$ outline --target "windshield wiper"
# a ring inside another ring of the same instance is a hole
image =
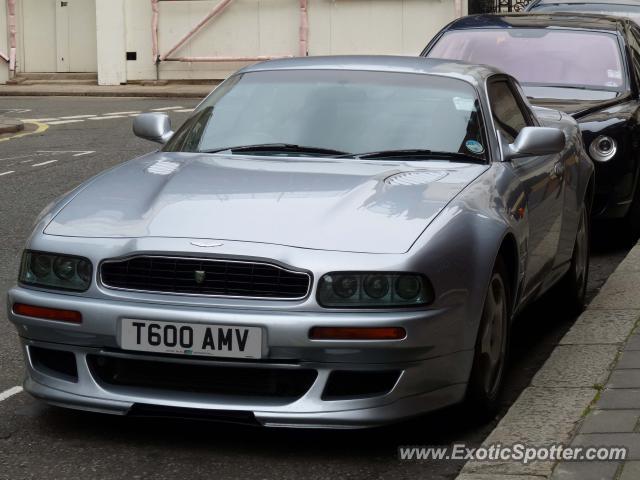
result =
[[[609,88],[602,86],[580,85],[551,84],[533,83],[525,84],[523,86],[537,87],[554,88],[558,88],[580,90],[601,91],[608,92],[616,92],[620,91],[613,87]]]
[[[453,161],[480,163],[487,163],[481,158],[457,152],[436,151],[425,149],[400,149],[398,150],[392,150],[369,152],[351,155],[345,155],[344,157],[350,157],[358,159],[374,159],[413,158],[423,160],[434,160],[443,159]]]
[[[560,84],[556,85],[550,84],[548,85],[544,85],[545,87],[556,88],[576,89],[579,90],[586,90],[590,89],[585,86],[581,85],[564,85]],[[593,87],[594,90],[598,89],[597,87]]]
[[[347,152],[326,148],[284,143],[267,143],[265,144],[245,145],[241,146],[229,147],[203,151],[202,153],[216,153],[229,151],[232,153],[238,153],[255,152],[259,153],[266,152],[300,153],[324,155],[347,155]]]

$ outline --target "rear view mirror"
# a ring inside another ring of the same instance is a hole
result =
[[[566,139],[563,131],[557,128],[541,127],[524,127],[521,131],[513,143],[508,145],[505,155],[505,160],[510,160],[516,158],[530,156],[540,156],[560,153],[565,147]]]
[[[165,144],[172,136],[174,132],[171,129],[171,122],[169,116],[163,113],[143,113],[135,118],[133,124],[133,131],[135,135],[141,138],[155,142]]]

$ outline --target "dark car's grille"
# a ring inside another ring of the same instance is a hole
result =
[[[260,396],[292,400],[299,398],[307,392],[317,377],[317,371],[312,369],[294,368],[241,367],[171,362],[161,362],[148,359],[140,359],[120,358],[93,354],[87,356],[88,363],[94,377],[106,384],[118,387],[135,387],[145,389],[162,390],[222,395],[247,396],[251,397]]]
[[[104,262],[101,267],[101,281],[106,287],[138,291],[201,295],[260,298],[298,299],[306,296],[310,286],[310,274],[288,270],[278,266],[263,263],[225,260],[151,256],[139,256],[121,260]]]

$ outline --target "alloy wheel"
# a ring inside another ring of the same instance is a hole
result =
[[[491,278],[483,313],[483,326],[480,339],[480,356],[482,368],[482,378],[484,390],[488,397],[493,397],[499,388],[504,367],[506,352],[506,344],[508,323],[506,292],[504,282],[499,274],[495,273]]]

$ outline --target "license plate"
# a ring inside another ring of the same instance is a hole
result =
[[[209,325],[173,322],[165,322],[131,319],[123,319],[120,337],[120,344],[123,349],[149,352],[236,358],[248,358],[257,359],[262,357],[262,329],[257,327],[244,327],[221,325]]]

